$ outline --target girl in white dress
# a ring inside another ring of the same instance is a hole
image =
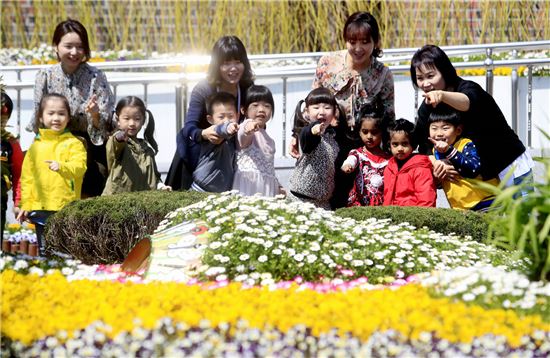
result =
[[[272,196],[285,193],[276,177],[274,166],[275,142],[266,131],[266,123],[271,119],[274,109],[274,100],[271,92],[266,86],[252,85],[248,90],[241,110],[246,119],[240,125],[237,138],[236,170],[234,175],[233,188],[245,195],[253,195],[258,193],[264,196]]]

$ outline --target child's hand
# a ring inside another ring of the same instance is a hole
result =
[[[344,163],[341,168],[342,171],[346,173],[350,173],[353,172],[354,168],[351,164],[347,163]]]
[[[28,212],[25,210],[20,210],[20,211],[16,217],[16,220],[22,223],[23,222],[27,220],[27,216]]]
[[[437,140],[433,139],[430,137],[428,137],[429,141],[434,145],[434,149],[440,153],[445,153],[449,150],[450,146],[449,145],[446,141],[442,140]]]
[[[326,129],[330,124],[331,123],[323,122],[318,124],[317,124],[312,127],[311,132],[313,135],[317,135],[321,136],[325,131]]]
[[[251,120],[247,122],[245,126],[245,134],[248,135],[253,133],[257,131],[261,128],[262,124],[260,121],[257,121]]]
[[[233,122],[232,122],[228,125],[227,129],[227,133],[230,135],[234,135],[233,134],[237,133],[238,129],[239,129],[239,125],[237,123]]]
[[[427,105],[431,105],[435,108],[437,105],[443,101],[443,91],[441,90],[435,90],[423,94],[423,96]]]
[[[117,131],[115,134],[115,139],[119,142],[126,142],[128,138],[126,132],[122,131]]]
[[[457,182],[460,176],[460,175],[456,170],[453,165],[449,164],[444,161],[436,160],[433,164],[433,176],[437,179],[442,181],[447,180],[453,182]]]
[[[51,160],[47,160],[44,162],[49,164],[49,169],[56,172],[59,171],[60,167],[60,164],[56,161]]]

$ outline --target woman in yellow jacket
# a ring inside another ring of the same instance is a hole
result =
[[[69,202],[80,199],[83,177],[86,170],[86,150],[82,142],[69,132],[66,128],[70,118],[70,109],[68,101],[64,96],[57,94],[47,94],[41,100],[36,118],[40,129],[25,157],[23,164],[21,180],[21,210],[17,219],[22,221],[27,219],[35,224],[40,252],[43,253],[44,245],[43,235],[44,227],[49,216],[63,208]]]

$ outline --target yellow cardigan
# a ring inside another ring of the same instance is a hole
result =
[[[39,210],[57,211],[70,202],[80,198],[83,179],[86,168],[86,150],[82,142],[68,131],[58,132],[48,129],[40,129],[24,159],[21,178],[21,193],[22,197],[20,206],[22,210],[30,211]],[[58,172],[50,170],[48,160],[58,161],[60,167]]]

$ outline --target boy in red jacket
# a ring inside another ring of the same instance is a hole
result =
[[[428,156],[414,153],[413,152],[416,147],[413,134],[414,124],[405,119],[398,119],[389,127],[390,141],[390,148],[393,156],[384,171],[384,205],[407,206],[416,206],[435,207],[436,203],[436,190],[432,173],[432,165]]]

